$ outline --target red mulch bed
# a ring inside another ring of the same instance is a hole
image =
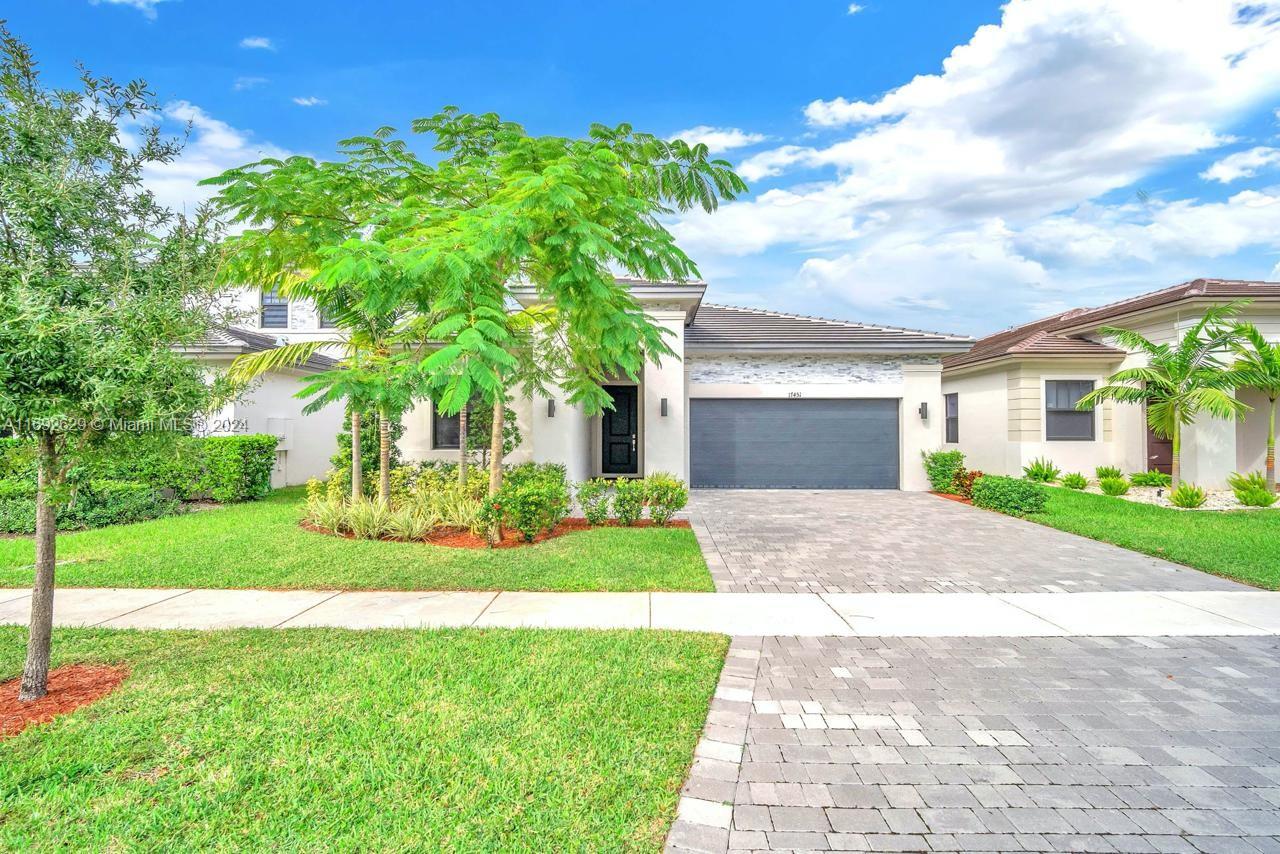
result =
[[[48,674],[48,693],[37,701],[19,702],[18,697],[21,677],[0,684],[0,738],[12,737],[23,731],[26,727],[45,723],[60,715],[67,714],[82,706],[93,702],[112,692],[127,678],[129,670],[121,665],[63,665]]]
[[[935,496],[960,503],[972,506],[972,500],[958,495],[938,492],[930,492]]]
[[[592,528],[584,518],[566,518],[548,533],[539,534],[532,543],[526,541],[521,533],[512,529],[504,529],[502,540],[493,548],[513,548],[538,544],[549,539]],[[490,546],[485,538],[460,529],[443,529],[432,532],[424,541],[429,544],[454,548],[486,549]],[[313,532],[354,539],[351,533],[338,533],[302,522],[300,527]],[[671,520],[666,527],[673,528],[690,528],[688,520]],[[631,527],[640,528],[655,527],[651,520],[639,520]],[[602,527],[618,527],[617,520],[608,520]],[[397,541],[392,538],[383,538],[388,541]]]

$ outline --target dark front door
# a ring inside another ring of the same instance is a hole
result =
[[[1170,475],[1172,471],[1172,440],[1168,438],[1163,438],[1157,435],[1147,425],[1147,469],[1159,471]]]
[[[613,409],[604,411],[602,415],[602,474],[638,474],[638,419],[637,386],[604,386],[613,401]]]

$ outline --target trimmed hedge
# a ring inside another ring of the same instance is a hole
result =
[[[1043,511],[1046,499],[1045,488],[1038,484],[1017,478],[991,475],[985,475],[975,482],[972,492],[973,503],[977,506],[1016,516],[1022,516]]]
[[[210,437],[203,439],[206,459],[205,485],[212,498],[220,502],[255,500],[265,497],[270,491],[271,474],[274,467],[277,437],[265,434]]]
[[[163,496],[161,492],[143,483],[113,480],[99,480],[78,489],[71,501],[56,508],[56,522],[59,530],[73,530],[144,521],[171,515],[181,511],[181,503]],[[36,503],[34,497],[0,497],[0,532],[14,534],[32,534],[35,530],[35,513]]]
[[[210,497],[222,502],[252,500],[264,497],[270,490],[271,473],[274,467],[277,437],[265,434],[207,437],[168,433],[114,435],[98,446],[68,473],[68,483],[78,491],[88,491],[93,482],[106,481],[139,483],[153,490],[171,492],[173,497],[186,500]],[[34,455],[30,441],[0,438],[0,500],[15,498],[34,498],[36,477]]]

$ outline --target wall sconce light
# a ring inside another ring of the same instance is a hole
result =
[[[668,416],[668,398],[662,398],[660,404],[660,413],[663,418]]]
[[[555,399],[547,399],[547,417],[551,418],[555,417]]]
[[[919,407],[919,415],[922,420],[928,420],[928,406],[927,402],[922,402]]]

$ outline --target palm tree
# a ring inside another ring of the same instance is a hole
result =
[[[1268,398],[1268,434],[1265,466],[1268,489],[1276,491],[1275,464],[1276,421],[1277,401],[1280,397],[1280,342],[1268,342],[1253,324],[1239,323],[1232,328],[1237,337],[1232,347],[1239,357],[1230,370],[1238,386],[1257,389]]]
[[[1181,428],[1203,412],[1222,419],[1240,419],[1250,408],[1232,395],[1237,382],[1218,355],[1230,349],[1236,339],[1235,330],[1224,326],[1224,319],[1241,307],[1239,302],[1208,309],[1199,321],[1175,344],[1156,344],[1134,331],[1112,327],[1104,328],[1099,332],[1114,339],[1128,350],[1145,353],[1148,359],[1147,366],[1121,370],[1108,378],[1108,383],[1081,398],[1076,408],[1088,410],[1104,400],[1146,405],[1148,425],[1157,435],[1172,440],[1172,484],[1175,489],[1180,483]]]

